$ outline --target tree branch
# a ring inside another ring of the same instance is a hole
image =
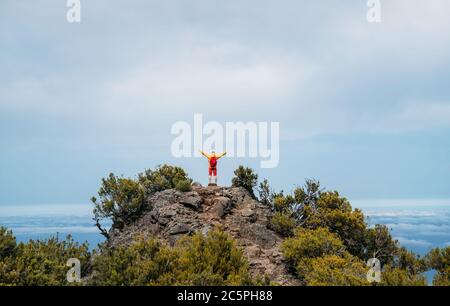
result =
[[[107,238],[105,239],[109,239],[110,237],[107,230],[101,227],[101,225],[98,218],[94,218],[92,219],[96,222],[95,224],[98,229],[99,229],[101,234],[105,237]]]

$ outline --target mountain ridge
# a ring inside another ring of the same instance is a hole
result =
[[[198,183],[194,183],[191,191],[183,192],[173,189],[169,189],[153,194],[146,199],[145,212],[135,221],[122,227],[121,229],[113,228],[109,231],[108,247],[126,246],[131,244],[138,235],[147,238],[155,238],[169,245],[174,245],[179,238],[199,231],[205,234],[215,228],[219,228],[235,239],[238,247],[242,248],[244,254],[249,262],[249,268],[251,275],[268,279],[272,282],[284,285],[298,285],[298,280],[288,271],[279,248],[284,239],[270,228],[270,219],[273,214],[270,208],[254,199],[247,190],[241,187],[226,187],[212,186],[204,187]]]

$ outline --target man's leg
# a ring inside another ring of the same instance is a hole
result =
[[[213,183],[217,185],[217,168],[214,168],[213,171]]]
[[[209,174],[208,181],[208,185],[211,184],[212,184],[212,175],[213,173],[212,168],[209,168]]]

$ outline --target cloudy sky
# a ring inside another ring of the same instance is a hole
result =
[[[66,0],[1,0],[0,9],[0,204],[84,203],[96,192],[101,178],[110,172],[131,176],[145,169],[167,162],[184,166],[194,179],[206,183],[205,161],[201,159],[174,159],[170,151],[172,124],[179,120],[192,122],[194,113],[202,113],[205,121],[280,121],[280,163],[276,169],[259,169],[259,160],[230,158],[221,161],[220,182],[228,184],[234,168],[241,163],[254,167],[262,177],[268,177],[275,187],[289,190],[309,178],[319,179],[327,188],[336,189],[351,199],[402,198],[450,198],[450,13],[450,2],[446,0],[382,0],[382,23],[368,23],[366,1],[232,0],[126,1],[82,0],[82,23],[76,24],[66,22]]]

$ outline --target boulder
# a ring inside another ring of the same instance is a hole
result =
[[[177,224],[168,231],[169,235],[175,235],[188,233],[192,230],[191,229],[188,225],[184,224]]]
[[[201,207],[203,200],[198,194],[189,194],[182,198],[179,203],[187,207],[197,211],[201,211],[202,207]]]

